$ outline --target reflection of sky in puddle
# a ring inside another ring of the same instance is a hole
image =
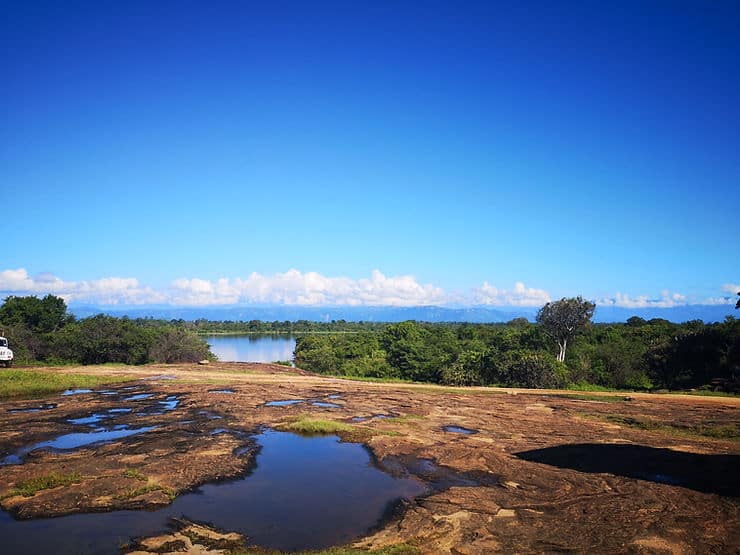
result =
[[[209,393],[228,394],[234,394],[235,392],[234,390],[230,389],[216,389],[212,390],[209,390]]]
[[[132,412],[132,408],[111,408],[106,411],[106,413],[94,413],[88,416],[76,418],[67,419],[67,422],[77,425],[93,425],[107,418],[112,418],[118,415]]]
[[[342,406],[338,404],[326,402],[316,401],[315,401],[310,404],[313,406],[324,408],[342,408]]]
[[[305,400],[277,400],[275,401],[270,401],[265,403],[265,406],[274,407],[280,407],[289,406],[301,403]]]
[[[174,410],[178,405],[181,401],[175,396],[169,396],[164,400],[158,403],[162,406],[163,410],[168,411]]]
[[[152,397],[154,395],[151,393],[141,393],[143,394],[138,394],[123,398],[123,401],[131,401],[142,400],[147,399]]]
[[[60,451],[77,449],[81,447],[98,443],[111,441],[146,432],[156,428],[152,426],[137,428],[129,428],[125,425],[120,425],[111,430],[100,429],[90,432],[65,434],[54,439],[37,443],[30,446],[24,447],[0,460],[0,465],[21,464],[24,457],[33,450],[41,449],[62,450]]]
[[[204,416],[205,416],[209,419],[221,419],[224,417],[210,411],[199,411],[198,414]]]
[[[63,396],[78,395],[76,394],[92,393],[92,389],[67,389],[69,390],[65,390],[62,394]]]
[[[459,426],[449,425],[442,428],[445,432],[454,433],[459,433],[468,435],[477,433],[476,430],[469,429]]]

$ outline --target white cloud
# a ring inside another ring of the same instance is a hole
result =
[[[607,306],[613,306],[627,308],[670,308],[678,306],[693,305],[734,305],[736,301],[734,297],[725,295],[716,297],[702,298],[689,297],[680,293],[663,290],[659,297],[651,297],[647,295],[632,296],[617,292],[614,297],[603,298],[596,301],[598,305]],[[740,286],[733,284],[726,284],[721,287],[722,291],[730,292],[734,295],[740,290]]]
[[[110,305],[120,304],[124,305],[147,304],[159,303],[165,300],[165,296],[149,287],[141,287],[136,278],[129,278],[111,277],[88,281],[65,281],[51,274],[45,273],[30,277],[25,269],[21,269],[0,271],[0,292],[11,294],[30,294],[39,295],[52,294],[60,296],[68,302],[79,301]]]
[[[370,278],[354,279],[343,277],[327,277],[315,272],[302,272],[292,269],[286,272],[267,276],[254,272],[246,278],[222,278],[214,282],[198,279],[179,279],[173,282],[171,302],[175,304],[196,305],[247,303],[301,305],[343,305],[416,306],[428,304],[443,304],[448,300],[442,288],[419,284],[413,276],[387,277],[375,269]]]
[[[485,281],[480,288],[474,289],[473,294],[475,304],[489,305],[512,306],[542,306],[551,300],[549,293],[543,289],[528,288],[521,282],[516,282],[513,290],[501,290]]]
[[[608,306],[613,306],[627,308],[667,308],[689,304],[687,297],[679,293],[663,290],[660,297],[656,298],[652,298],[646,295],[642,295],[634,297],[617,292],[613,298],[604,298],[597,301],[597,305]]]
[[[31,276],[24,268],[0,270],[0,300],[7,295],[57,295],[69,302],[112,305],[166,304],[184,306],[196,306],[242,304],[274,304],[308,306],[412,306],[437,305],[541,306],[552,300],[547,290],[528,287],[518,281],[512,289],[500,289],[486,282],[464,294],[448,292],[431,284],[421,284],[411,275],[387,276],[375,269],[368,278],[330,277],[314,272],[304,272],[294,269],[271,275],[252,273],[245,278],[238,277],[207,280],[195,277],[176,279],[166,288],[160,290],[140,284],[136,278],[114,277],[80,281],[66,281],[50,273],[44,273]],[[728,294],[718,293],[715,297],[699,300],[666,290],[656,297],[646,295],[632,296],[618,292],[614,296],[597,300],[598,305],[632,308],[662,307],[667,308],[692,304],[732,305],[740,285],[728,283],[719,288]]]

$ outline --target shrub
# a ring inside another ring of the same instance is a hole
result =
[[[567,382],[568,372],[567,367],[548,353],[524,351],[511,351],[505,355],[500,372],[500,382],[508,386],[531,388],[549,388],[560,387]]]
[[[161,331],[156,334],[149,349],[148,356],[149,360],[153,362],[169,363],[180,362],[197,362],[204,359],[210,359],[214,358],[210,351],[207,343],[202,339],[192,332],[185,330],[174,328],[170,328]]]

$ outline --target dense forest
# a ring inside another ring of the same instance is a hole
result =
[[[588,324],[571,339],[564,362],[558,361],[559,346],[542,325],[519,319],[506,324],[429,324],[410,322],[387,325],[383,330],[341,335],[306,335],[298,338],[295,353],[296,365],[305,369],[328,374],[402,379],[457,385],[497,385],[528,387],[598,386],[639,390],[701,388],[716,380],[723,381],[728,388],[740,378],[740,321],[729,316],[724,323],[706,324],[698,320],[676,325],[660,318],[648,321],[634,317],[621,324]]]
[[[34,296],[19,297],[15,296],[8,297],[0,308],[0,329],[10,341],[16,364],[30,364],[37,362],[52,364],[69,363],[92,364],[112,363],[143,364],[150,362],[191,362],[213,357],[206,342],[190,330],[172,323],[145,319],[133,320],[108,316],[102,314],[79,320],[69,313],[63,299],[50,295],[40,299]]]

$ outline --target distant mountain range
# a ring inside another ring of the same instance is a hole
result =
[[[507,322],[519,316],[534,322],[538,307],[500,307],[494,308],[482,306],[461,308],[431,306],[409,307],[376,306],[354,307],[345,306],[333,307],[315,307],[276,305],[272,306],[228,306],[206,307],[144,306],[106,306],[72,305],[68,309],[78,317],[85,317],[101,313],[117,316],[127,316],[133,318],[146,318],[196,320],[196,319],[242,321],[256,320],[269,321],[287,321],[306,320],[324,322],[335,320],[380,322],[394,322],[408,320],[432,322],[459,322],[486,323]],[[707,322],[719,322],[730,316],[740,317],[740,310],[736,311],[732,305],[687,305],[668,308],[627,308],[604,306],[598,306],[593,317],[596,322],[623,322],[634,315],[646,319],[661,318],[674,322],[681,322],[698,319]]]

